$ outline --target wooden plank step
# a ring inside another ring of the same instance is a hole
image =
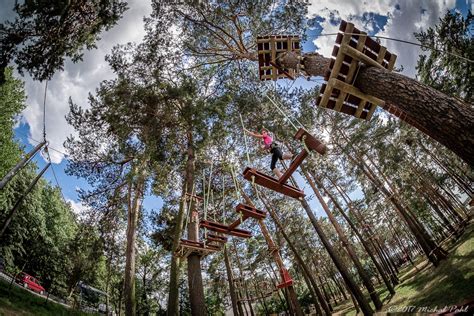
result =
[[[285,172],[280,178],[278,181],[281,184],[285,183],[291,176],[295,170],[299,167],[306,157],[307,157],[308,153],[304,148],[292,162],[289,167]]]
[[[305,196],[304,192],[294,187],[287,184],[283,184],[278,182],[278,180],[270,176],[258,171],[253,168],[247,167],[244,171],[243,175],[245,179],[249,181],[253,181],[252,178],[254,177],[256,183],[272,190],[283,194],[297,199],[302,198]]]
[[[211,242],[222,243],[226,243],[226,240],[218,239],[220,238],[216,238],[210,237],[208,234],[208,238],[207,236],[206,241]]]
[[[249,238],[252,236],[250,232],[240,229],[236,228],[232,229],[229,229],[229,226],[218,223],[205,220],[201,220],[200,225],[200,226],[216,232],[243,238]]]
[[[217,251],[220,250],[220,247],[213,245],[206,244],[206,246],[203,242],[199,242],[186,239],[180,239],[180,243],[182,246],[191,247],[202,249],[206,249],[213,250]]]
[[[294,137],[297,141],[298,140],[302,141],[304,137],[304,141],[309,150],[313,150],[323,155],[326,153],[326,148],[325,144],[320,141],[304,129],[300,128]]]
[[[223,242],[227,242],[228,238],[224,236],[208,233],[207,235],[209,239],[210,238],[217,239]]]
[[[256,208],[245,204],[239,203],[236,207],[236,212],[242,213],[245,216],[254,218],[258,220],[266,218],[266,212],[261,210],[256,209]]]

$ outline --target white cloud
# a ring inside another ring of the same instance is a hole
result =
[[[83,61],[75,64],[70,61],[65,62],[64,71],[56,73],[48,85],[46,107],[46,132],[50,146],[64,152],[63,144],[67,136],[74,133],[73,128],[66,123],[65,116],[69,112],[68,102],[69,96],[76,103],[84,107],[88,106],[87,100],[89,92],[93,92],[102,80],[113,78],[113,73],[104,59],[105,55],[109,53],[114,45],[130,42],[140,42],[145,34],[143,23],[143,16],[151,14],[151,5],[149,1],[131,0],[129,4],[129,9],[115,27],[101,35],[101,39],[97,44],[97,49],[85,52]],[[45,83],[34,81],[29,77],[25,76],[25,87],[28,97],[27,102],[28,106],[23,112],[23,121],[30,126],[31,137],[38,140],[43,138],[43,100]],[[64,157],[56,151],[50,151],[51,158],[53,163],[60,163]],[[31,141],[34,146],[37,142]]]
[[[86,215],[88,208],[79,201],[80,202],[75,202],[74,200],[68,199],[67,198],[67,202],[71,204],[71,207],[74,213],[80,218],[84,217]]]
[[[433,0],[407,1],[388,0],[370,1],[346,0],[347,1],[313,0],[309,8],[309,17],[320,16],[326,20],[321,23],[322,33],[332,33],[337,32],[339,26],[331,24],[331,20],[343,19],[354,23],[356,27],[367,32],[373,30],[373,23],[362,18],[365,13],[372,13],[388,17],[385,27],[374,35],[377,35],[417,42],[412,33],[425,30],[438,22],[439,18],[445,14],[446,10],[455,8],[456,0],[431,1]],[[396,66],[404,65],[404,74],[411,77],[415,76],[415,67],[418,56],[421,52],[419,47],[392,41],[382,40],[382,45],[387,46],[388,50],[398,55]],[[330,56],[334,45],[335,36],[322,36],[314,40],[314,44],[318,47],[318,52],[326,56]]]

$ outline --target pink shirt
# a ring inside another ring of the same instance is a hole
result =
[[[265,146],[265,149],[269,149],[271,145],[273,140],[272,141],[272,137],[270,137],[267,133],[267,135],[263,137],[263,142]]]

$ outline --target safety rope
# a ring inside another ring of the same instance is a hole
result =
[[[245,146],[246,148],[246,152],[248,164],[250,164],[250,160],[248,146],[246,134],[245,132],[246,130],[244,126],[242,117],[240,113],[239,114],[241,123],[243,131]]]

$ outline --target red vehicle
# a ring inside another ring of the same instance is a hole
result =
[[[21,272],[16,278],[16,282],[22,285],[26,288],[39,293],[39,294],[43,294],[45,293],[45,289],[40,285],[38,280],[35,278],[23,272]]]

